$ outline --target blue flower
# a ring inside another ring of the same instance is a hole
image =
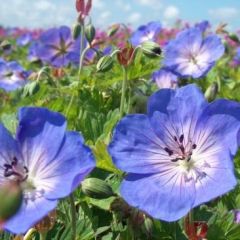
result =
[[[132,35],[130,40],[133,46],[137,46],[146,41],[156,41],[157,37],[161,30],[161,24],[158,22],[150,22],[146,25],[140,26]]]
[[[6,91],[13,91],[24,86],[27,82],[27,79],[29,75],[29,72],[25,71],[21,65],[20,65],[15,61],[8,62],[2,61],[0,59],[0,88],[4,89]]]
[[[9,180],[13,180],[18,182],[23,190],[24,199],[21,207],[18,213],[4,224],[4,229],[14,233],[24,233],[32,226],[46,215],[57,206],[58,199],[68,196],[80,183],[83,179],[95,166],[95,162],[90,149],[84,145],[83,138],[78,132],[66,131],[66,120],[61,114],[42,108],[28,107],[20,109],[18,116],[19,118],[19,124],[15,140],[2,124],[0,127],[0,135],[1,143],[0,150],[1,154],[0,159],[0,185]]]
[[[18,46],[25,46],[31,42],[33,38],[31,33],[27,32],[29,33],[26,33],[17,38],[16,42]]]
[[[36,41],[35,43],[35,41],[31,43],[28,49],[28,54],[27,59],[31,62],[41,61],[40,60],[38,54],[38,50],[41,45],[40,43]]]
[[[55,67],[62,67],[66,66],[70,63],[72,63],[76,64],[79,62],[80,42],[79,40],[74,40],[71,34],[71,29],[65,26],[63,26],[59,28],[53,28],[48,30],[41,35],[39,45],[37,49],[37,54],[40,59],[44,62],[50,64]]]
[[[176,75],[166,69],[163,68],[159,70],[154,72],[152,75],[152,79],[157,85],[160,89],[163,88],[176,88],[178,84],[178,79]]]
[[[188,77],[199,78],[203,76],[213,67],[215,63],[224,53],[225,48],[221,41],[221,39],[215,35],[210,35],[204,38],[201,30],[197,27],[185,30],[181,32],[177,35],[176,39],[170,41],[167,45],[164,50],[165,55],[164,58],[164,66],[169,68],[177,74],[183,77]]]
[[[131,205],[144,211],[153,217],[167,221],[175,221],[186,215],[192,208],[224,194],[233,189],[237,182],[234,173],[233,157],[238,149],[237,137],[240,127],[240,103],[224,100],[217,100],[211,103],[207,103],[203,95],[195,85],[189,85],[175,90],[169,89],[163,89],[150,96],[147,115],[139,114],[129,115],[122,119],[116,127],[112,141],[109,146],[109,151],[116,166],[123,171],[127,172],[127,177],[122,181],[120,192],[124,199]]]
[[[239,46],[236,50],[236,52],[234,56],[233,61],[234,66],[236,66],[240,65],[240,48]]]
[[[205,20],[200,22],[196,24],[195,23],[195,27],[199,28],[203,33],[207,31],[206,30],[210,27],[210,25],[209,21]]]

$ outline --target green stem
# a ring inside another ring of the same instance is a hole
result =
[[[40,239],[41,240],[46,240],[47,238],[46,239],[47,235],[47,232],[41,232],[39,233]]]
[[[75,98],[74,93],[71,97],[71,98],[66,110],[66,114],[65,115],[67,116],[71,108],[72,104],[74,100],[74,96]]]
[[[32,228],[30,229],[29,229],[27,233],[25,235],[23,239],[24,240],[32,240],[33,235],[36,231],[36,229]]]
[[[190,210],[189,214],[188,212],[189,220],[189,224],[193,225],[194,221],[194,214],[193,210],[194,209]]]
[[[83,63],[83,59],[82,54],[83,56],[84,41],[85,32],[84,23],[82,23],[81,28],[80,44],[80,57],[79,62],[78,77],[80,83],[80,76],[82,68]]]
[[[74,197],[72,193],[69,198],[70,198],[70,206],[71,210],[72,222],[72,240],[75,240],[76,238],[76,223],[77,219],[76,210],[74,199]]]
[[[120,117],[122,118],[124,114],[124,109],[125,97],[126,93],[127,85],[128,76],[127,67],[123,67],[123,74],[122,89],[121,99],[120,106]]]
[[[80,88],[81,78],[81,73],[83,65],[84,58],[86,53],[90,48],[88,47],[86,47],[82,52],[80,57],[79,64],[78,76],[79,82],[79,86]]]

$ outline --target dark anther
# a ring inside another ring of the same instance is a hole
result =
[[[16,166],[18,162],[18,159],[15,157],[14,156],[12,163],[11,162],[12,166]]]
[[[192,147],[192,149],[196,149],[197,145],[195,144],[193,144]]]
[[[182,134],[179,139],[180,143],[182,143],[184,139],[184,135]]]
[[[173,151],[166,147],[164,149],[169,155],[170,157],[173,153]]]
[[[4,164],[4,168],[7,169],[11,169],[13,167],[9,164]]]
[[[177,141],[177,137],[175,136],[174,136],[174,141],[178,142]]]
[[[180,149],[183,154],[185,154],[185,149],[182,144],[181,146],[179,146]]]
[[[9,172],[9,169],[6,169],[4,172],[4,177],[8,177],[14,175],[18,177],[22,177],[21,174],[20,174],[17,172],[10,170]]]
[[[171,159],[172,162],[177,162],[179,160],[184,160],[184,158],[178,157],[179,158]]]
[[[27,167],[25,166],[24,165],[24,169],[27,174],[29,172]]]

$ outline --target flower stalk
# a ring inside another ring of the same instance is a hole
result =
[[[75,240],[76,238],[76,224],[77,218],[75,205],[74,200],[74,196],[72,193],[69,198],[70,200],[71,217],[73,219],[71,219],[72,221],[72,240]]]
[[[124,114],[125,97],[126,95],[127,86],[128,74],[127,67],[123,66],[123,74],[122,89],[121,97],[120,108],[120,117],[122,118]]]

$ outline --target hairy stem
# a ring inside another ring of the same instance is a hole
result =
[[[127,67],[123,67],[123,74],[122,89],[121,99],[120,106],[120,117],[123,117],[124,113],[124,108],[125,100],[127,85],[128,76]]]
[[[76,238],[76,219],[77,221],[76,209],[74,201],[74,196],[72,193],[69,198],[70,200],[71,215],[72,219],[72,240],[75,240]]]

